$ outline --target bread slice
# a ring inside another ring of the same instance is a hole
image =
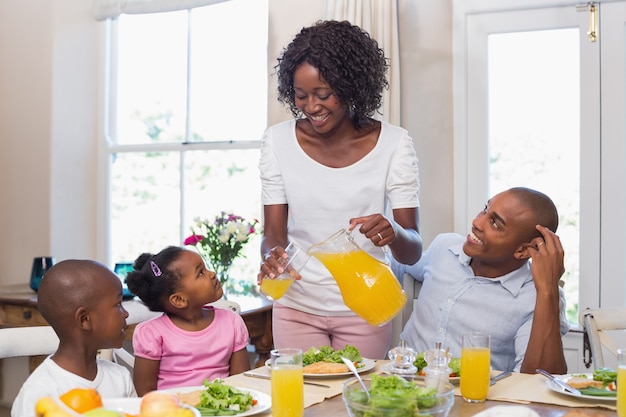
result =
[[[320,361],[321,362],[315,362],[303,368],[303,373],[308,374],[324,374],[341,373],[345,373],[350,372],[349,368],[345,364],[341,363],[332,363]]]
[[[603,382],[595,380],[590,378],[578,377],[569,378],[569,379],[565,382],[573,388],[578,389],[582,389],[586,388],[593,387],[601,389],[603,388]]]
[[[193,390],[195,391],[184,392],[186,393],[178,392],[175,394],[179,401],[185,404],[196,407],[200,405],[201,401],[201,395],[204,390]]]

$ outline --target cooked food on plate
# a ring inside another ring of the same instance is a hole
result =
[[[312,347],[303,354],[303,372],[306,374],[322,374],[345,373],[350,372],[348,368],[341,358],[345,357],[354,362],[357,369],[364,366],[362,358],[357,348],[351,345],[347,345],[343,350],[336,350],[329,346]]]
[[[216,379],[210,382],[208,379],[203,382],[204,388],[187,392],[178,392],[175,394],[181,402],[196,407],[202,416],[225,415],[234,415],[245,412],[253,407],[257,402],[250,393],[241,391],[231,386],[224,384],[221,379]]]
[[[323,374],[344,373],[349,372],[349,369],[345,363],[332,363],[322,361],[318,362],[315,362],[309,365],[303,367],[303,372],[307,374]]]
[[[604,414],[599,412],[587,411],[575,410],[572,410],[563,415],[563,417],[602,417],[606,415]]]
[[[617,372],[610,368],[596,368],[591,377],[584,374],[579,374],[571,375],[565,382],[573,388],[578,389],[583,395],[602,396],[616,396],[617,385],[616,387]]]
[[[578,376],[576,377],[572,377],[567,380],[567,384],[571,386],[572,388],[581,389],[592,387],[599,388],[603,388],[603,381],[597,381],[593,379],[582,376],[583,377]]]

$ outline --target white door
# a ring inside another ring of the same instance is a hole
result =
[[[567,253],[565,282],[570,318],[576,322],[578,308],[611,305],[624,305],[625,295],[626,207],[624,203],[625,154],[624,147],[624,51],[626,2],[596,4],[597,22],[595,43],[589,39],[593,17],[588,5],[580,7],[572,6],[466,13],[467,47],[465,53],[464,81],[459,75],[466,98],[457,109],[460,128],[455,133],[457,155],[456,194],[464,209],[458,212],[456,227],[463,231],[490,195],[512,186],[527,186],[543,191],[554,199],[561,214],[560,235]]]

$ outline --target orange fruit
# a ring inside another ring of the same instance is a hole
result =
[[[75,411],[81,414],[96,408],[103,407],[102,399],[99,393],[95,389],[75,388],[64,393],[59,398],[63,403]]]

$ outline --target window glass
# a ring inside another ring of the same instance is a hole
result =
[[[559,210],[560,217],[558,233],[565,250],[565,273],[563,279],[567,302],[569,321],[577,322],[579,277],[580,137],[580,84],[579,29],[529,31],[490,35],[488,39],[489,141],[490,196],[513,186],[526,186],[543,192],[551,197]]]
[[[224,158],[224,152],[219,150],[213,150],[190,152],[185,153],[184,172],[185,183],[184,238],[191,234],[190,228],[197,217],[211,219],[223,211],[240,216],[249,221],[260,220],[261,202],[261,186],[258,168],[259,149],[232,151],[228,152],[228,158]],[[243,250],[244,257],[235,260],[230,270],[232,277],[251,277],[255,283],[260,261],[260,235],[256,234],[246,245]]]
[[[268,0],[232,0],[186,11],[136,15],[122,15],[112,27],[110,100],[109,141],[109,248],[111,264],[132,261],[143,252],[157,252],[169,245],[182,245],[196,217],[211,219],[225,211],[252,221],[261,218],[261,188],[258,167],[260,140],[267,123],[267,74]],[[234,261],[230,273],[237,280],[245,280],[255,285],[259,262],[260,236],[256,235],[244,248],[244,256]]]
[[[155,252],[170,244],[177,245],[180,226],[179,213],[180,190],[179,157],[177,152],[141,152],[135,153],[125,152],[112,155],[111,172],[111,249],[114,262],[132,261],[143,252]]]
[[[193,53],[191,59],[191,78],[190,108],[192,137],[190,141],[221,141],[259,138],[259,131],[267,124],[267,100],[258,100],[259,95],[266,97],[268,78],[267,70],[254,70],[258,63],[267,63],[267,36],[256,36],[250,32],[250,27],[258,26],[257,20],[266,13],[267,4],[263,1],[248,1],[244,12],[239,13],[225,24],[219,20],[224,18],[213,12],[214,8],[225,9],[233,6],[228,2],[194,10],[191,27]],[[229,42],[215,42],[221,39]]]
[[[182,141],[185,137],[187,74],[187,11],[167,13],[156,13],[144,15],[120,15],[117,27],[119,28],[117,82],[118,82],[116,108],[117,122],[116,143],[127,144]]]

